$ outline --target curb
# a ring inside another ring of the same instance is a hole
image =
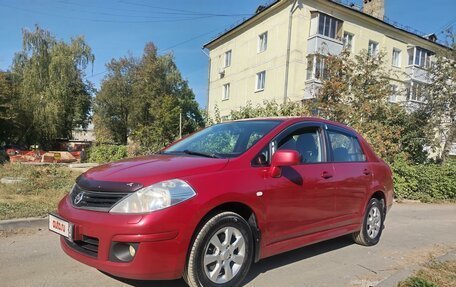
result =
[[[48,222],[48,218],[47,216],[44,218],[24,218],[18,219],[4,220],[0,221],[0,231],[8,231],[20,228],[47,228]]]
[[[400,281],[402,281],[413,275],[416,272],[422,268],[422,265],[414,265],[399,271],[387,278],[380,282],[376,287],[396,287]],[[435,258],[435,261],[440,262],[445,262],[451,260],[456,260],[456,250],[452,250],[446,254],[439,257]]]

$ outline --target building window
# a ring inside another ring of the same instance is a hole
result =
[[[408,49],[409,59],[408,64],[411,65],[415,65],[426,69],[431,67],[431,58],[434,54],[432,52],[422,48],[418,47],[413,47]]]
[[[392,57],[392,65],[395,67],[400,67],[401,65],[401,50],[397,49],[398,48],[393,48]]]
[[[260,91],[264,90],[265,86],[265,81],[266,71],[263,71],[256,74],[256,91]]]
[[[325,80],[327,75],[327,70],[325,57],[321,55],[312,55],[308,57],[307,70],[307,80],[315,79],[318,80]]]
[[[232,54],[232,50],[229,50],[225,52],[224,59],[224,67],[228,67],[231,66],[231,60]]]
[[[260,33],[258,40],[258,53],[266,51],[267,47],[268,39],[268,34],[269,33],[265,32],[261,34]]]
[[[223,85],[222,94],[222,98],[223,102],[224,100],[228,100],[230,96],[230,84],[228,83]]]
[[[343,42],[344,46],[344,48],[348,51],[353,52],[353,41],[354,35],[350,33],[346,32],[344,32]]]
[[[391,94],[389,98],[389,101],[393,103],[397,102],[398,88],[398,86],[393,84],[391,86]]]
[[[378,52],[379,46],[378,42],[377,42],[370,40],[368,46],[368,52],[369,56],[374,57],[378,55]]]
[[[330,38],[336,39],[340,40],[341,36],[342,21],[328,15],[321,13],[319,13],[318,22],[318,34],[326,36]]]
[[[411,101],[420,102],[424,102],[425,98],[424,90],[425,86],[425,84],[423,83],[415,82],[413,81],[409,83],[407,87],[407,91],[408,99]]]

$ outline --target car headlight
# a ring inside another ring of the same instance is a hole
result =
[[[174,179],[157,183],[143,188],[133,193],[122,200],[113,207],[110,211],[112,213],[126,213],[131,214],[146,213],[166,208],[172,206],[189,199],[196,195],[195,191],[193,189],[189,184],[182,180]]]

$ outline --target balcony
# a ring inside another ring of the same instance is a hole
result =
[[[430,75],[428,71],[419,66],[415,65],[410,65],[406,67],[406,73],[411,80],[418,81],[424,83],[431,83],[430,79]]]
[[[307,54],[309,55],[313,54],[332,55],[337,55],[341,53],[343,49],[343,42],[320,34],[316,34],[316,35],[309,37],[307,42]]]
[[[316,79],[313,79],[306,81],[304,91],[304,100],[311,99],[315,98],[316,94],[317,94],[319,89],[322,85],[320,81]]]

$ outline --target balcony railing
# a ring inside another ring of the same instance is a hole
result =
[[[312,54],[333,55],[337,55],[341,53],[343,49],[343,43],[341,40],[333,39],[323,35],[317,34],[308,38],[307,45],[307,52],[310,56]]]
[[[411,65],[406,67],[406,74],[411,78],[409,79],[425,83],[430,83],[430,73],[425,69],[419,66],[415,65]]]

